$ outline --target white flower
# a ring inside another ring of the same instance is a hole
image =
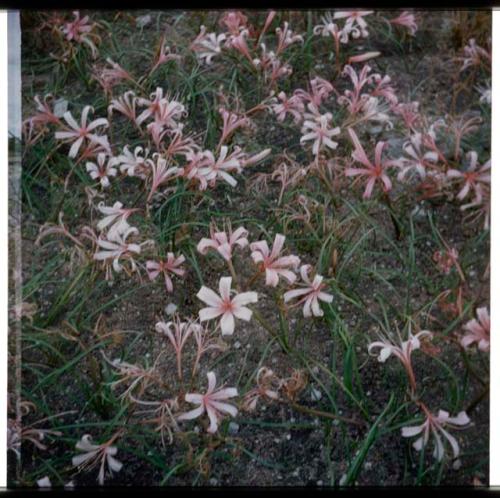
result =
[[[331,113],[326,113],[326,114],[314,117],[314,122],[310,119],[304,121],[301,132],[303,135],[300,140],[300,144],[310,140],[314,140],[312,151],[316,157],[325,146],[333,150],[337,148],[338,143],[332,140],[331,137],[340,134],[340,127],[330,128],[330,124],[332,117]]]
[[[432,415],[424,405],[420,405],[426,415],[426,419],[424,423],[418,426],[402,427],[402,437],[411,437],[422,434],[413,444],[414,450],[421,451],[427,445],[431,431],[434,438],[435,444],[433,455],[440,462],[444,455],[445,451],[441,436],[444,436],[449,443],[452,449],[454,459],[458,457],[459,453],[459,446],[457,440],[443,428],[449,426],[455,429],[468,424],[470,420],[465,411],[460,412],[456,417],[450,417],[448,412],[441,410],[440,409],[437,416]]]
[[[117,175],[117,167],[118,162],[116,158],[112,157],[106,162],[106,153],[99,153],[97,157],[97,164],[92,162],[86,162],[86,169],[89,173],[92,179],[96,180],[99,179],[100,183],[103,188],[109,187],[110,183],[108,177]]]
[[[238,411],[236,407],[228,403],[222,402],[227,399],[238,396],[237,388],[222,388],[215,391],[216,381],[216,377],[214,372],[207,372],[208,382],[208,388],[205,394],[189,393],[184,396],[187,402],[199,405],[198,408],[182,414],[178,416],[177,420],[190,420],[198,417],[206,412],[210,421],[210,425],[206,431],[210,433],[215,433],[218,428],[218,423],[223,413],[229,414],[233,417],[237,416]]]
[[[123,464],[113,457],[117,454],[117,448],[109,444],[115,439],[113,438],[107,442],[100,445],[93,444],[91,435],[87,434],[86,433],[76,445],[76,449],[85,452],[72,458],[72,465],[81,469],[87,468],[89,469],[95,466],[100,462],[100,468],[98,476],[98,481],[101,486],[104,482],[105,472],[105,466],[107,465],[111,476],[113,472],[118,472],[122,469]]]
[[[320,275],[316,275],[312,281],[308,274],[311,269],[311,265],[302,265],[300,269],[300,274],[303,281],[306,285],[305,288],[289,290],[283,295],[285,303],[297,297],[301,298],[294,306],[304,303],[303,308],[303,313],[304,317],[319,316],[323,316],[323,312],[319,304],[319,301],[330,303],[333,301],[333,296],[323,291],[326,285],[323,282],[323,277]]]
[[[235,327],[235,317],[245,321],[249,321],[252,315],[252,311],[244,305],[251,303],[255,303],[259,300],[256,292],[246,292],[238,294],[231,299],[231,287],[232,277],[221,277],[219,285],[220,296],[210,289],[203,285],[196,297],[210,306],[199,310],[199,317],[201,322],[213,319],[222,315],[220,322],[221,331],[223,335],[232,335]]]

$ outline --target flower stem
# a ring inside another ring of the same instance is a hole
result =
[[[282,348],[285,353],[289,353],[290,349],[288,345],[283,339],[283,338],[276,334],[272,328],[257,310],[253,310],[253,313],[257,321],[272,337],[278,341]]]
[[[232,278],[239,293],[240,291],[241,293],[241,288],[239,284],[235,270],[231,260],[230,258],[227,262]]]
[[[389,211],[392,223],[393,223],[395,234],[395,236],[397,240],[401,240],[402,236],[402,233],[398,222],[395,216],[394,215],[392,204],[389,197],[388,193],[384,191],[383,194],[383,200],[387,207]]]
[[[339,420],[348,423],[361,426],[365,425],[363,422],[356,419],[345,417],[331,413],[311,408],[304,406],[292,401],[280,400],[281,403],[285,404],[289,404],[294,410],[319,417],[334,420]]]

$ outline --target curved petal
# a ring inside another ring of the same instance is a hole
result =
[[[207,287],[202,286],[198,293],[197,292],[197,297],[202,301],[209,305],[209,306],[216,307],[220,306],[222,303],[222,299],[212,290]]]
[[[203,255],[207,254],[208,250],[212,248],[213,249],[217,249],[218,245],[218,244],[211,239],[206,238],[202,238],[198,244],[197,247],[198,252],[199,252]]]
[[[112,456],[108,454],[107,457],[107,462],[110,469],[115,472],[119,472],[123,466],[123,464]]]
[[[286,292],[283,297],[285,303],[297,297],[305,295],[310,293],[312,289],[306,288],[302,289],[294,289]]]
[[[222,334],[223,335],[231,335],[234,333],[235,323],[234,317],[232,313],[230,312],[225,312],[222,316],[220,323]]]
[[[234,316],[239,319],[241,319],[245,321],[250,321],[253,312],[249,308],[242,306],[235,308],[233,311]]]
[[[218,317],[223,314],[223,311],[218,308],[211,307],[207,307],[200,310],[199,311],[199,318],[201,322],[213,319]]]
[[[213,400],[221,400],[230,398],[234,397],[238,395],[238,392],[236,388],[223,388],[212,394],[211,393],[210,399]]]
[[[219,411],[223,413],[227,413],[234,417],[238,414],[238,409],[234,406],[228,403],[224,403],[219,401],[210,401],[210,405],[214,407],[217,411]]]
[[[423,425],[418,425],[420,426],[412,426],[404,427],[401,429],[401,433],[402,437],[411,437],[416,436],[416,435],[421,433],[423,429]]]
[[[177,416],[177,420],[191,420],[196,418],[200,416],[204,413],[205,409],[203,405],[200,405],[200,406],[188,412],[183,413]]]
[[[225,243],[220,245],[217,247],[217,250],[222,257],[227,261],[230,261],[232,255],[231,246],[229,243]]]
[[[84,139],[83,137],[79,137],[72,145],[69,152],[68,156],[71,158],[75,158],[81,146]]]
[[[219,282],[219,287],[220,295],[222,299],[222,301],[229,301],[230,299],[230,293],[231,289],[232,277],[221,277],[220,281]]]
[[[208,427],[207,432],[211,433],[215,433],[217,431],[218,427],[218,419],[217,412],[209,405],[208,404],[206,408],[207,410],[207,414],[209,418],[210,422],[210,426]]]

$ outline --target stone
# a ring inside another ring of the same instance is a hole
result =
[[[240,426],[235,422],[230,422],[228,427],[228,431],[230,435],[234,435],[238,433]]]

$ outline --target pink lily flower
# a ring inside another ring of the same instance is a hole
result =
[[[427,177],[427,170],[431,164],[435,164],[438,160],[438,154],[434,151],[430,151],[422,152],[422,146],[423,142],[421,133],[415,133],[410,136],[410,140],[405,142],[403,145],[403,150],[410,158],[403,157],[399,159],[399,166],[401,169],[397,176],[398,180],[403,181],[408,172],[416,171],[422,181]]]
[[[66,35],[66,39],[69,41],[73,40],[78,41],[81,39],[81,36],[87,34],[92,31],[93,25],[89,24],[89,15],[82,18],[80,16],[80,11],[74,11],[73,14],[75,18],[72,22],[66,23],[62,29],[62,32]]]
[[[465,331],[467,332],[461,340],[461,345],[465,348],[476,342],[480,351],[487,352],[490,348],[490,318],[487,307],[476,308],[477,320],[473,319],[467,322],[464,327]]]
[[[173,284],[170,275],[171,273],[181,277],[185,274],[185,269],[180,267],[185,261],[185,257],[182,255],[175,257],[173,253],[169,252],[166,260],[154,261],[147,261],[146,264],[148,275],[151,281],[156,279],[160,273],[163,273],[167,292],[173,292]]]
[[[207,152],[195,151],[193,151],[186,154],[186,158],[187,162],[184,167],[183,177],[191,181],[195,181],[199,182],[199,190],[205,190],[208,185],[208,176],[210,176],[210,169],[211,159]]]
[[[85,139],[86,140],[105,146],[109,145],[105,139],[105,137],[99,136],[91,132],[97,128],[102,126],[107,128],[109,124],[108,120],[104,118],[99,118],[88,124],[87,123],[88,112],[93,112],[93,107],[89,106],[85,106],[82,112],[81,121],[80,125],[76,122],[71,113],[68,111],[64,113],[64,119],[69,126],[70,127],[63,131],[58,131],[54,134],[56,139],[68,140],[73,142],[68,155],[71,158],[75,158]]]
[[[103,357],[108,364],[115,369],[119,377],[108,385],[113,390],[122,385],[126,385],[127,387],[118,397],[122,399],[133,399],[132,393],[137,389],[141,394],[147,388],[151,381],[157,380],[157,363],[159,356],[153,365],[147,369],[139,365],[132,364],[117,358],[111,360],[101,351]]]
[[[156,117],[160,109],[161,103],[166,101],[163,96],[163,90],[161,87],[157,87],[155,92],[150,94],[150,99],[140,98],[137,99],[137,104],[141,106],[146,106],[146,109],[137,117],[136,122],[139,127],[146,119],[152,117]]]
[[[190,157],[194,152],[194,150],[199,149],[198,145],[196,144],[191,136],[184,137],[181,130],[179,129],[171,133],[173,133],[169,144],[165,151],[165,155],[168,157],[172,157],[176,155],[180,155],[186,158]]]
[[[396,25],[404,27],[408,29],[411,36],[415,36],[416,31],[418,30],[418,26],[416,22],[415,16],[407,11],[403,11],[399,16],[393,19],[389,20],[390,23]]]
[[[243,409],[250,412],[255,410],[260,399],[269,400],[279,400],[279,390],[282,385],[281,381],[272,370],[266,367],[262,367],[257,371],[256,380],[257,387],[246,393],[244,400]]]
[[[103,485],[105,477],[106,465],[110,475],[121,470],[124,465],[115,458],[117,451],[117,447],[111,445],[117,436],[113,436],[110,440],[105,443],[97,445],[92,443],[92,436],[85,433],[75,447],[83,453],[72,458],[72,465],[79,468],[80,471],[84,469],[91,469],[100,463],[100,469],[98,475],[98,484]]]
[[[315,114],[319,114],[319,107],[323,101],[327,99],[330,94],[334,91],[334,87],[331,83],[324,79],[319,77],[317,77],[310,80],[310,91],[308,92],[302,89],[299,89],[294,92],[294,95],[300,98],[304,102],[308,102],[312,105],[314,109],[313,111]]]
[[[124,80],[130,81],[134,82],[134,78],[119,64],[115,62],[109,57],[105,60],[110,67],[98,67],[94,66],[93,77],[103,88],[107,95],[111,93],[112,88]]]
[[[242,12],[238,11],[227,11],[224,15],[219,21],[220,27],[225,25],[231,35],[238,35],[241,29],[243,29],[246,27],[248,19]]]
[[[161,123],[157,121],[153,121],[147,125],[147,129],[148,133],[150,133],[152,140],[156,146],[156,150],[160,151],[162,147],[161,148],[161,143],[166,135],[171,132]]]
[[[353,85],[353,90],[345,90],[343,95],[338,97],[337,102],[342,105],[346,105],[351,115],[353,115],[361,111],[369,95],[361,92],[366,85],[373,83],[375,75],[371,75],[367,74],[372,70],[366,63],[358,74],[352,66],[346,65],[343,70],[342,75],[350,78]]]
[[[354,160],[363,164],[366,168],[348,168],[344,171],[346,176],[351,176],[362,175],[368,177],[366,188],[363,195],[365,199],[371,197],[375,183],[379,180],[382,184],[384,192],[390,191],[392,187],[392,183],[389,177],[386,173],[387,168],[393,166],[397,166],[398,162],[394,160],[382,161],[382,152],[386,145],[386,142],[381,141],[376,144],[375,151],[375,158],[373,163],[369,160],[358,138],[353,129],[348,128],[348,132],[355,148],[352,154]]]
[[[327,12],[321,19],[322,24],[316,25],[313,29],[313,34],[318,35],[325,37],[333,36],[337,46],[340,42],[344,44],[348,43],[349,37],[348,38],[349,32],[348,30],[340,29],[337,24],[333,22],[334,20],[331,13]]]
[[[98,210],[106,216],[97,223],[97,228],[99,232],[111,226],[113,227],[110,230],[115,226],[120,225],[119,231],[123,224],[127,222],[127,219],[135,212],[140,210],[137,208],[123,208],[123,204],[118,201],[111,206],[105,206],[104,202],[100,202],[98,206]]]
[[[236,294],[231,300],[231,287],[232,277],[221,277],[219,284],[219,288],[220,296],[210,289],[204,286],[200,290],[196,296],[209,306],[199,311],[199,317],[201,322],[213,319],[221,316],[220,324],[222,335],[232,335],[234,332],[236,318],[246,321],[250,321],[253,311],[244,305],[251,303],[255,303],[259,300],[256,292],[247,292]]]
[[[491,68],[492,56],[491,49],[491,45],[489,51],[479,46],[473,37],[464,48],[465,57],[460,57],[457,59],[463,62],[462,68],[460,69],[460,73],[469,67],[480,66],[484,63],[487,68]]]
[[[92,258],[98,261],[103,261],[112,260],[112,266],[115,272],[119,273],[124,269],[119,259],[125,259],[130,261],[132,271],[135,271],[136,267],[133,257],[134,254],[140,254],[141,250],[141,244],[129,243],[125,240],[132,234],[137,234],[138,230],[134,227],[127,226],[123,232],[119,230],[108,233],[107,239],[101,238],[97,239],[97,246],[102,249],[96,252]]]
[[[336,11],[334,14],[333,19],[346,19],[346,27],[348,31],[352,32],[353,38],[358,38],[361,34],[361,37],[366,38],[369,34],[366,28],[368,26],[363,17],[370,15],[374,13],[374,11],[358,10],[349,10],[347,11]]]
[[[116,99],[113,99],[108,107],[108,116],[111,120],[112,112],[115,111],[119,112],[124,115],[129,119],[134,122],[136,121],[136,106],[137,98],[134,92],[130,90],[124,93],[123,95]]]
[[[226,141],[238,128],[244,128],[250,126],[250,120],[244,116],[240,117],[238,114],[228,111],[222,107],[219,110],[223,120],[223,128],[220,139],[219,144],[220,145]]]
[[[199,417],[206,412],[209,418],[210,422],[207,432],[214,434],[218,428],[218,424],[225,413],[235,417],[238,412],[236,407],[224,401],[238,395],[237,388],[221,388],[216,390],[216,377],[214,372],[207,372],[208,384],[208,388],[205,394],[189,393],[185,395],[185,401],[199,406],[193,410],[179,415],[176,420],[191,420]]]
[[[186,115],[185,106],[174,99],[168,101],[168,97],[160,100],[158,107],[155,113],[155,121],[172,130],[176,131],[182,129],[183,125],[177,121]]]
[[[335,150],[339,144],[332,140],[332,137],[340,134],[340,127],[330,128],[332,117],[331,113],[327,113],[322,115],[314,117],[314,120],[308,119],[304,121],[301,132],[303,135],[300,140],[301,144],[307,141],[314,140],[312,150],[313,156],[318,156],[319,152],[326,147]]]
[[[206,26],[200,25],[200,32],[196,38],[191,44],[190,47],[195,53],[197,58],[203,60],[209,66],[212,62],[213,57],[220,54],[222,50],[220,44],[226,40],[226,35],[213,33],[206,34]]]
[[[470,220],[470,222],[474,224],[478,223],[481,217],[484,217],[483,229],[488,231],[490,224],[490,218],[491,204],[490,200],[491,194],[489,188],[484,188],[482,201],[480,202],[473,201],[473,202],[462,205],[460,208],[461,211],[472,210],[463,220]]]
[[[228,147],[224,145],[221,148],[217,161],[211,151],[206,151],[206,155],[210,161],[206,178],[214,184],[217,178],[221,178],[234,188],[237,184],[237,181],[228,173],[234,171],[241,172],[243,155],[239,147],[235,147],[232,153],[228,157]]]
[[[300,273],[303,282],[306,286],[305,288],[295,289],[286,292],[283,297],[286,304],[291,300],[300,297],[300,299],[292,306],[297,306],[303,303],[303,316],[307,318],[313,316],[323,316],[324,314],[319,304],[319,300],[330,304],[333,300],[333,296],[323,291],[326,286],[321,275],[316,274],[312,281],[308,273],[313,269],[311,265],[306,264],[301,266]]]
[[[260,67],[264,72],[265,81],[272,87],[278,79],[284,78],[293,73],[292,67],[288,64],[284,63],[275,55],[273,51],[266,52],[266,48],[264,43],[261,44],[262,51],[261,58],[252,60],[255,67]]]
[[[412,391],[416,391],[416,381],[411,361],[411,355],[413,351],[419,349],[421,344],[420,338],[424,337],[428,337],[432,338],[432,332],[425,330],[423,330],[414,335],[409,332],[408,340],[404,341],[400,338],[400,343],[399,345],[388,338],[384,338],[380,341],[376,341],[369,344],[368,349],[368,353],[371,354],[374,348],[380,348],[378,359],[379,362],[384,363],[392,355],[398,358],[406,370],[410,383]]]
[[[170,47],[166,45],[165,35],[163,35],[160,41],[159,46],[157,52],[155,56],[155,61],[152,68],[149,73],[150,75],[160,66],[172,60],[178,60],[182,59],[180,55],[171,53]]]
[[[225,44],[226,48],[233,48],[239,52],[249,60],[251,64],[253,64],[253,60],[246,41],[246,37],[250,34],[249,33],[248,29],[242,29],[238,35],[230,35]]]
[[[91,39],[91,37],[100,40],[100,38],[96,35],[91,33],[95,24],[89,24],[89,17],[87,16],[80,18],[80,14],[78,10],[73,12],[75,18],[73,21],[65,24],[61,29],[62,33],[66,36],[66,40],[70,41],[74,41],[78,43],[85,43],[90,48],[94,59],[98,56],[98,52],[97,48]]]
[[[107,154],[102,152],[97,154],[97,164],[93,162],[86,162],[86,169],[92,179],[97,180],[98,178],[102,188],[107,188],[110,184],[109,177],[115,177],[117,174],[117,169],[116,167],[118,163],[117,159],[113,157],[107,158]]]
[[[108,156],[112,155],[111,147],[108,138],[105,134],[104,136],[98,138],[102,138],[99,143],[91,141],[88,142],[80,153],[78,158],[75,162],[75,164],[79,164],[83,162],[88,159],[96,159],[99,153],[103,153]]]
[[[154,194],[161,185],[183,174],[183,168],[173,167],[169,167],[168,161],[159,154],[153,154],[153,159],[148,159],[145,163],[150,167],[152,176],[152,182],[150,192],[146,202],[150,202]]]
[[[272,100],[271,108],[276,115],[279,122],[283,122],[288,114],[292,115],[294,119],[294,123],[297,124],[303,119],[304,110],[304,106],[302,100],[298,96],[294,95],[287,99],[286,93],[282,91],[275,97]]]
[[[458,429],[470,423],[470,420],[465,411],[460,412],[456,417],[450,417],[448,412],[440,409],[437,416],[432,415],[422,402],[420,405],[426,416],[426,420],[422,425],[416,426],[402,427],[402,437],[413,437],[420,434],[422,435],[412,444],[416,451],[422,451],[428,442],[430,433],[433,435],[435,444],[433,453],[433,457],[440,461],[444,458],[445,451],[441,436],[444,436],[451,446],[453,453],[453,458],[456,459],[459,455],[460,450],[457,440],[444,428],[448,426],[455,429]]]
[[[392,112],[401,116],[408,130],[415,132],[416,130],[416,125],[421,121],[421,117],[418,111],[419,106],[419,102],[411,102],[407,103],[400,103],[391,107]]]
[[[246,247],[249,243],[247,238],[248,232],[244,227],[240,227],[233,232],[232,231],[230,225],[227,233],[224,231],[216,231],[213,226],[210,226],[210,238],[202,238],[198,244],[197,249],[201,254],[206,255],[209,249],[215,249],[226,261],[230,261],[232,257],[232,248],[236,245],[242,248]]]
[[[37,112],[31,119],[35,125],[52,123],[53,124],[60,124],[60,117],[56,116],[54,112],[50,107],[48,101],[53,98],[52,94],[46,94],[42,102],[37,94],[34,98],[35,103],[36,101],[36,108]]]
[[[383,97],[392,107],[398,103],[398,99],[396,95],[395,90],[390,84],[392,79],[387,75],[383,76],[383,78],[380,74],[376,73],[372,75],[373,81],[377,86],[370,92],[370,96]],[[371,52],[372,55],[376,52]]]
[[[448,178],[458,178],[464,181],[463,187],[457,195],[457,199],[464,200],[472,189],[475,194],[475,202],[480,203],[483,196],[483,185],[488,186],[491,182],[491,176],[490,172],[491,166],[491,162],[489,159],[483,166],[479,166],[477,152],[472,151],[468,154],[470,161],[469,166],[466,171],[461,171],[454,169],[448,170],[447,175]]]
[[[149,171],[149,167],[147,161],[149,154],[149,149],[138,146],[134,149],[134,153],[132,153],[127,146],[124,146],[122,154],[116,157],[117,162],[120,166],[120,172],[132,177],[136,176],[140,178],[145,179]]]
[[[167,337],[175,351],[176,355],[177,367],[179,379],[182,379],[182,351],[188,339],[192,333],[195,327],[201,327],[190,322],[181,322],[177,316],[176,321],[164,322],[157,322],[155,326],[156,331]]]
[[[300,263],[300,259],[296,256],[292,255],[288,256],[280,256],[285,240],[285,236],[281,234],[276,234],[271,251],[266,240],[250,243],[251,256],[255,264],[261,264],[261,269],[265,270],[266,278],[265,285],[275,287],[278,285],[280,276],[287,280],[290,284],[296,281],[296,276],[289,268],[296,269]]]
[[[276,34],[278,38],[278,42],[276,50],[276,56],[278,56],[292,44],[298,42],[303,43],[304,41],[303,36],[299,35],[294,35],[292,30],[289,27],[289,23],[285,21],[284,24],[283,29],[279,27],[276,30]]]
[[[193,337],[196,343],[196,355],[193,363],[192,374],[193,377],[196,372],[200,361],[203,354],[213,349],[222,350],[226,349],[221,343],[214,340],[210,329],[208,325],[203,327],[197,324],[193,323]]]

